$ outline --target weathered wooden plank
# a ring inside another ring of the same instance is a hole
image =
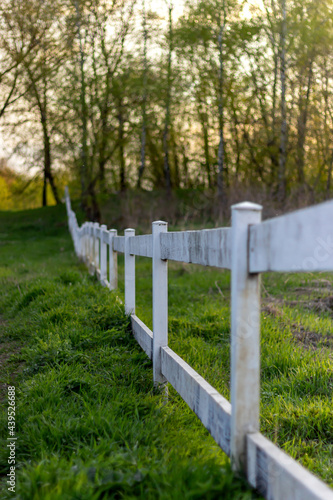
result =
[[[250,228],[249,245],[250,252],[249,259],[249,271],[253,273],[269,271],[287,272],[328,271],[333,271],[333,232],[332,228],[333,212],[333,200],[324,203],[265,221]]]
[[[96,222],[94,224],[94,264],[96,269],[99,269],[100,261],[100,242],[99,238],[100,228],[99,224]]]
[[[117,288],[118,284],[118,256],[117,252],[113,250],[114,246],[113,242],[115,237],[117,237],[117,230],[113,229],[112,228],[109,232],[109,278],[110,290],[113,290]]]
[[[232,410],[231,433],[231,457],[232,465],[235,470],[241,470],[246,463],[246,433],[259,431],[260,376],[260,280],[258,275],[248,275],[248,225],[260,222],[262,206],[246,202],[232,206],[232,259],[231,282],[231,402]]]
[[[231,228],[219,228],[217,229],[211,229],[195,231],[169,232],[161,235],[161,255],[162,259],[174,260],[182,262],[191,263],[230,269],[231,267]]]
[[[129,243],[130,252],[132,255],[141,256],[145,257],[152,258],[152,235],[138,235],[140,236],[131,237]]]
[[[108,232],[106,225],[105,228],[102,232],[101,237],[101,241],[106,244],[108,245],[109,243],[109,230]],[[102,227],[104,227],[103,225]]]
[[[135,256],[130,255],[129,248],[129,239],[135,235],[135,230],[130,228],[129,228],[124,231],[125,237],[124,261],[125,263],[124,277],[125,287],[125,314],[135,314]]]
[[[107,244],[104,240],[104,235],[106,234],[109,238],[109,234],[107,231],[107,226],[105,225],[101,225],[100,230],[100,281],[103,282],[107,279]]]
[[[267,439],[259,433],[247,434],[247,459],[248,467],[247,474],[249,483],[255,488],[268,500],[333,500],[333,490],[316,477]]]
[[[168,347],[161,347],[162,373],[198,417],[217,443],[223,450],[226,454],[230,455],[230,436],[231,406],[229,402],[221,395],[184,361]]]
[[[131,317],[132,328],[133,334],[138,343],[151,360],[152,359],[153,347],[153,333],[136,315],[132,314]]]
[[[115,236],[113,239],[113,250],[120,253],[124,253],[125,249],[125,240],[124,236]]]
[[[152,238],[153,252],[152,275],[153,288],[152,292],[153,312],[153,377],[155,385],[165,384],[165,394],[167,395],[167,387],[166,380],[161,371],[161,348],[168,345],[168,262],[161,259],[161,247],[160,238],[162,234],[166,234],[168,225],[165,221],[156,221],[152,223]]]

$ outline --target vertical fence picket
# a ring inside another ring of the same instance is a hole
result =
[[[135,314],[135,256],[130,254],[129,247],[129,238],[135,235],[135,229],[126,229],[124,233],[125,237],[125,293],[125,314]]]
[[[99,264],[100,256],[99,258],[100,243],[99,236],[100,230],[98,222],[94,223],[94,258],[95,272],[96,270],[96,273],[99,268]]]
[[[114,239],[117,235],[117,230],[113,229],[112,228],[109,232],[109,284],[110,290],[114,290],[117,288],[118,284],[118,255],[116,251],[114,251]]]
[[[259,275],[250,275],[248,271],[248,242],[250,225],[260,223],[262,206],[246,202],[232,206],[232,249],[231,286],[231,404],[232,408],[231,429],[231,457],[234,469],[239,470],[246,466],[246,434],[259,431],[260,345],[260,282]]]
[[[87,227],[86,223],[84,223],[83,232],[83,259],[86,264],[87,264]]]
[[[168,223],[161,221],[157,221],[152,223],[153,258],[153,343],[153,376],[155,385],[166,384],[166,380],[161,371],[161,347],[166,347],[168,344],[168,266],[167,261],[161,259],[161,248],[160,235],[167,232]]]
[[[105,286],[107,278],[107,245],[105,242],[105,233],[107,233],[107,226],[105,225],[101,225],[100,230],[100,243],[101,247],[100,254],[100,280],[103,286]]]
[[[95,231],[93,222],[90,222],[90,273],[93,274],[94,270],[94,256],[95,252],[94,251],[95,247],[95,243],[94,232]]]

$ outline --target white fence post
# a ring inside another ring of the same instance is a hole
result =
[[[168,344],[168,265],[166,260],[161,260],[161,248],[160,235],[167,232],[168,224],[162,221],[157,221],[152,223],[153,261],[152,265],[153,273],[153,376],[155,385],[166,384],[166,378],[162,375],[161,368],[161,347],[166,347]]]
[[[84,224],[83,241],[83,258],[85,263],[87,264],[88,247],[87,244],[87,223]]]
[[[80,260],[82,260],[82,228],[80,227],[78,227],[78,255]]]
[[[231,404],[232,408],[231,415],[231,458],[234,470],[238,470],[246,466],[246,434],[259,431],[260,376],[260,279],[258,274],[250,275],[248,271],[248,259],[249,225],[260,223],[262,207],[256,204],[245,202],[232,206],[232,243],[231,292]]]
[[[94,223],[90,222],[89,225],[89,270],[90,274],[93,274],[94,272],[94,247],[95,243],[94,234],[95,229],[94,228]]]
[[[113,245],[114,239],[117,235],[117,230],[113,229],[112,228],[109,232],[109,282],[110,290],[114,290],[117,288],[118,284],[118,256],[117,252],[113,250]]]
[[[93,226],[94,228],[94,263],[96,272],[98,271],[99,267],[99,251],[100,245],[99,238],[99,234],[100,228],[99,230],[99,225],[96,221]]]
[[[100,230],[100,237],[101,241],[100,243],[101,247],[100,258],[100,280],[103,285],[104,286],[107,279],[107,245],[104,241],[104,235],[107,231],[107,226],[105,225],[101,225]]]
[[[126,314],[135,314],[135,256],[129,254],[129,238],[135,235],[135,229],[127,229],[124,231],[125,239],[125,246],[124,250],[125,256],[125,311]]]

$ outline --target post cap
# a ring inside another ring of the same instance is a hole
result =
[[[163,226],[168,225],[168,222],[163,221],[160,220],[152,222],[152,225],[156,225]]]
[[[233,210],[246,211],[262,211],[262,206],[258,204],[250,202],[245,201],[231,206],[232,211]]]

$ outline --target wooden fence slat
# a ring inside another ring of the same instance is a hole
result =
[[[316,272],[333,270],[333,231],[332,227],[333,213],[333,200],[324,203],[265,221],[250,228],[249,261],[249,271],[254,273],[270,271],[287,272]]]
[[[268,500],[333,500],[333,490],[272,443],[272,442],[259,433],[255,433],[247,435],[247,456],[248,470],[247,477],[250,484],[255,488]]]
[[[135,256],[130,254],[129,245],[129,239],[135,235],[135,230],[130,228],[125,230],[124,244],[125,266],[125,314],[135,314]]]
[[[106,225],[105,227],[106,229],[102,231],[101,238],[101,242],[102,242],[108,245],[109,243],[109,230],[108,232],[107,227]],[[105,226],[101,226],[102,227],[104,227]]]
[[[106,236],[109,237],[109,234],[107,230],[107,226],[105,225],[101,225],[100,232],[100,280],[102,285],[105,286],[105,282],[107,279],[107,245],[105,241],[104,235],[108,235]]]
[[[168,347],[161,348],[162,373],[198,417],[215,440],[227,455],[230,455],[230,436],[231,404],[221,395],[181,358]]]
[[[117,253],[114,249],[114,241],[117,237],[117,230],[113,229],[112,228],[109,232],[109,286],[110,290],[114,290],[117,288],[118,284],[118,257]]]
[[[98,222],[94,223],[94,265],[96,270],[99,269],[100,261],[100,253],[99,255],[100,249],[100,244],[99,235],[100,227],[98,223],[96,223]]]
[[[259,431],[260,381],[260,280],[258,275],[248,275],[248,225],[260,222],[262,206],[246,202],[232,206],[232,260],[231,283],[231,402],[232,410],[231,433],[231,457],[233,468],[239,470],[246,466],[246,433],[251,432]]]
[[[92,222],[90,222],[89,225],[89,230],[90,228],[89,235],[89,272],[93,274],[94,262],[94,227]]]
[[[125,238],[122,236],[115,236],[113,240],[113,250],[120,253],[124,253],[125,251]]]
[[[219,228],[217,229],[211,229],[196,231],[187,231],[171,232],[161,235],[161,258],[171,260],[217,267],[231,269],[231,228]]]
[[[141,256],[145,257],[152,258],[153,255],[152,250],[152,235],[141,235],[130,238],[130,239],[129,245],[131,255]]]
[[[152,292],[153,296],[153,376],[155,385],[163,384],[166,385],[166,380],[161,371],[161,347],[167,346],[168,342],[168,265],[167,261],[161,259],[161,241],[160,237],[167,232],[168,224],[163,221],[156,221],[152,223],[152,248],[153,252],[152,273],[153,288]],[[167,393],[167,386],[164,391]]]
[[[153,333],[137,316],[132,314],[131,317],[131,321],[133,334],[138,343],[150,359],[152,359],[153,347]]]

